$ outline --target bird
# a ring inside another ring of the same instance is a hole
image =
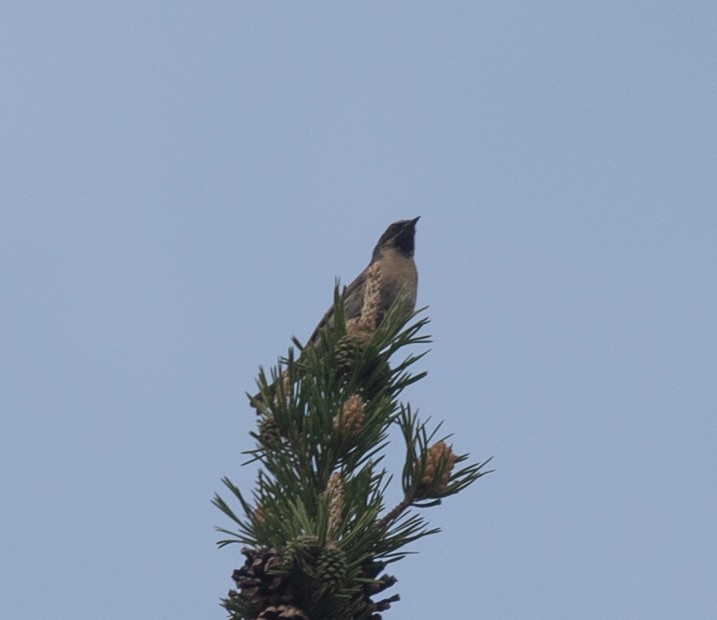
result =
[[[344,318],[347,322],[360,319],[364,307],[367,284],[373,275],[378,275],[378,304],[376,320],[377,327],[386,311],[400,298],[398,313],[403,320],[408,319],[415,309],[418,277],[414,258],[416,225],[421,216],[408,220],[401,220],[391,223],[380,237],[373,250],[369,264],[344,290],[343,295]],[[334,310],[333,304],[322,318],[304,347],[315,347],[320,344],[321,334],[333,322]],[[251,405],[258,409],[263,401],[261,394],[257,394],[250,398]]]
[[[344,313],[346,321],[359,317],[363,306],[365,287],[369,270],[378,268],[381,280],[379,310],[381,315],[391,307],[398,297],[402,295],[401,317],[407,319],[414,310],[417,296],[417,270],[413,256],[415,248],[415,227],[419,217],[412,220],[402,220],[392,223],[381,236],[373,250],[369,264],[344,290]],[[325,314],[308,340],[309,345],[317,344],[321,333],[333,319],[334,310],[333,305]]]

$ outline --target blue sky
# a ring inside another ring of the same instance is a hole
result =
[[[717,5],[709,2],[401,2],[379,3],[9,2],[0,9],[0,192],[3,200],[0,233],[0,566],[4,618],[224,618],[217,601],[231,587],[230,572],[242,563],[238,547],[216,550],[213,526],[229,524],[209,502],[225,474],[249,490],[252,474],[240,467],[254,420],[243,393],[253,388],[256,369],[285,353],[292,335],[305,339],[330,301],[335,276],[347,283],[367,262],[376,239],[390,221],[418,216],[419,305],[428,305],[434,344],[422,363],[429,376],[404,393],[408,402],[455,433],[454,447],[481,460],[493,455],[496,472],[426,515],[443,532],[414,545],[418,553],[393,566],[401,599],[385,617],[624,620],[717,618],[717,311]]]

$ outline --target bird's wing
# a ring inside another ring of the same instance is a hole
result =
[[[364,270],[343,290],[345,319],[355,318],[360,314],[363,303],[363,298],[362,291],[366,276],[365,275],[366,270]],[[319,335],[333,319],[334,310],[333,304],[324,315],[316,327],[306,345],[313,345],[318,341]]]

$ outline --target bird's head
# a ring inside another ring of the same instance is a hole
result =
[[[408,258],[412,257],[414,253],[414,248],[415,226],[420,216],[412,220],[402,220],[392,223],[381,236],[374,250],[372,260],[377,260],[380,256],[382,250],[392,248]]]

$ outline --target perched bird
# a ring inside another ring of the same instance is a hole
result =
[[[381,315],[390,308],[400,295],[403,305],[401,312],[406,318],[414,311],[417,294],[417,271],[413,257],[415,245],[415,226],[419,218],[411,220],[402,220],[392,223],[382,235],[375,247],[369,264],[349,285],[344,292],[344,311],[346,320],[359,318],[363,306],[365,287],[369,270],[375,270],[380,278],[380,296],[379,309]],[[319,338],[320,333],[333,317],[333,305],[323,317],[309,339],[308,344],[315,344]],[[379,323],[382,316],[378,316]]]
[[[370,263],[344,290],[344,311],[346,321],[360,318],[366,302],[367,285],[372,278],[378,285],[376,326],[380,323],[383,315],[400,296],[402,305],[400,312],[405,319],[414,311],[417,294],[417,272],[413,256],[415,247],[415,227],[419,217],[411,220],[402,220],[392,223],[380,237],[373,251]],[[333,305],[323,317],[307,342],[306,346],[315,346],[319,343],[321,332],[332,322],[334,311]],[[258,407],[264,400],[258,393],[251,400],[252,406]]]

